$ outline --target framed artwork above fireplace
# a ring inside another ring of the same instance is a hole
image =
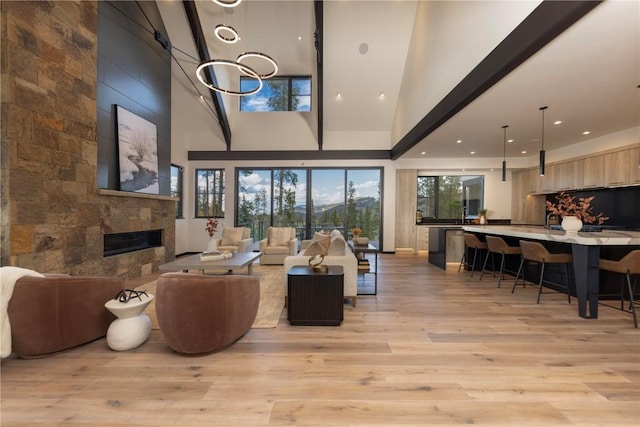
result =
[[[155,124],[127,110],[121,106],[115,104],[116,130],[118,141],[119,173],[120,190],[124,191],[159,194],[157,140],[157,128]]]

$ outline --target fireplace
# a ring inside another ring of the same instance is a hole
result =
[[[158,247],[162,245],[162,230],[150,230],[146,231],[140,231],[119,233],[105,234],[104,237],[104,257],[130,252],[136,251],[149,248]]]

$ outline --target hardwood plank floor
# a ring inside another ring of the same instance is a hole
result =
[[[575,301],[568,305],[565,295],[545,292],[538,306],[535,286],[519,287],[512,295],[509,280],[498,290],[497,280],[487,275],[481,282],[456,268],[444,271],[428,264],[425,256],[398,256],[386,254],[379,256],[378,296],[359,296],[356,309],[345,303],[345,318],[341,327],[291,327],[284,312],[276,329],[253,329],[226,351],[202,357],[185,357],[174,353],[165,345],[160,331],[154,330],[149,340],[139,348],[124,352],[110,351],[103,339],[58,355],[36,360],[4,359],[1,366],[1,426],[294,426],[411,426],[471,424],[490,426],[640,426],[640,335],[629,314],[601,305],[599,320],[579,319]],[[129,283],[134,286],[156,278],[156,273]]]

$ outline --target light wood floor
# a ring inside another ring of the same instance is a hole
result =
[[[2,360],[1,426],[293,426],[426,426],[472,424],[491,426],[640,426],[640,331],[633,328],[631,315],[601,305],[599,320],[579,319],[575,302],[569,305],[561,294],[543,294],[541,305],[535,304],[535,289],[531,285],[512,294],[509,284],[499,289],[491,276],[480,281],[454,268],[445,272],[428,264],[425,257],[381,255],[378,296],[360,297],[356,309],[346,303],[344,323],[339,327],[289,327],[285,313],[276,329],[254,329],[226,351],[203,357],[184,357],[171,352],[165,345],[160,331],[154,330],[149,341],[137,349],[125,352],[110,351],[102,339],[60,355],[36,360]]]

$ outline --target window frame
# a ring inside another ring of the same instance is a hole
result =
[[[430,224],[458,222],[462,222],[462,217],[464,213],[464,220],[468,220],[477,218],[476,211],[484,206],[485,192],[485,176],[481,175],[417,175],[417,183],[422,178],[434,179],[434,188],[433,203],[435,216],[431,217],[424,216],[427,212],[421,210],[421,208],[426,202],[421,203],[421,199],[430,199],[427,197],[423,197],[418,191],[416,195],[417,199],[417,209],[422,211],[423,214],[421,223],[426,224]],[[447,218],[440,217],[441,205],[440,207],[441,198],[439,193],[441,181],[445,177],[459,177],[461,189],[461,209],[459,217]],[[480,187],[481,199],[474,205],[472,210],[469,210],[470,201],[465,198],[465,183],[469,182]],[[419,182],[417,188],[420,189]]]
[[[224,168],[197,168],[195,171],[195,185],[194,191],[195,195],[194,206],[194,218],[225,218],[225,202],[226,198],[225,194],[226,184],[226,174]],[[213,180],[212,191],[208,192],[200,192],[199,177],[201,172],[205,172],[207,171],[214,175]],[[206,214],[200,214],[200,197],[206,193],[208,205]],[[219,200],[220,210],[215,209],[211,210],[210,200],[215,200],[217,196]],[[216,173],[219,173],[221,182],[221,186],[218,186],[219,191],[216,191],[216,180]]]
[[[259,97],[261,91],[256,94],[243,97],[243,98],[238,104],[238,112],[261,112],[265,113],[272,112],[312,112],[312,76],[308,75],[285,75],[283,76],[276,76],[269,79],[270,81],[281,80],[286,82],[287,88],[286,102],[287,106],[286,110],[242,110],[243,101],[252,99],[252,97]],[[309,110],[292,110],[293,102],[294,97],[309,97]],[[309,93],[301,93],[293,94],[293,85],[294,81],[309,81]],[[253,78],[245,76],[240,76],[239,85],[241,91],[243,81],[256,81]]]
[[[183,199],[184,189],[184,167],[171,163],[171,175],[172,179],[174,170],[177,171],[177,181],[175,191],[171,182],[170,184],[170,193],[171,197],[175,197],[179,199],[176,203],[176,219],[184,219]]]

